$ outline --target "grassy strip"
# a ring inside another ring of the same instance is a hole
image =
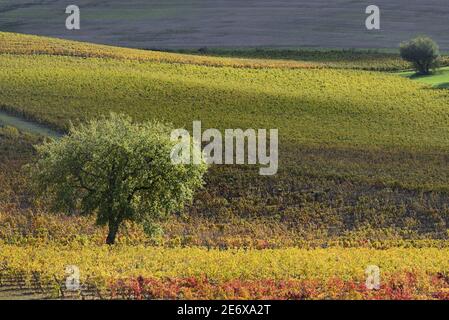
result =
[[[418,75],[413,71],[399,72],[398,75],[426,84],[430,85],[435,88],[444,89],[449,88],[449,67],[445,67],[439,69],[428,75]]]

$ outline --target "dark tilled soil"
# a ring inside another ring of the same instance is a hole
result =
[[[292,47],[392,48],[396,48],[399,42],[418,34],[427,34],[435,38],[444,50],[449,50],[449,6],[446,0],[379,0],[375,1],[359,0],[182,0],[110,0],[106,1],[90,0],[76,0],[81,10],[81,31],[69,31],[65,29],[65,7],[75,1],[63,0],[42,0],[38,1],[24,0],[0,0],[0,30],[54,36],[100,43],[142,48],[197,48],[206,46],[211,47],[255,47],[259,46]],[[381,31],[366,31],[365,26],[365,7],[374,3],[381,8]]]

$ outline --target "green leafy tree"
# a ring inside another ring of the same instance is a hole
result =
[[[199,165],[173,164],[170,158],[170,153],[175,142],[170,140],[170,127],[157,122],[135,123],[127,116],[112,114],[97,120],[93,120],[76,128],[71,126],[69,134],[58,140],[53,140],[36,147],[38,156],[36,163],[31,166],[31,177],[40,196],[45,198],[53,211],[62,211],[74,214],[96,214],[97,225],[107,225],[109,229],[106,244],[114,244],[121,223],[127,220],[142,223],[148,234],[158,229],[158,221],[177,210],[181,210],[186,203],[192,200],[195,190],[203,186],[203,176],[207,169],[203,162]]]
[[[412,63],[416,71],[421,74],[429,74],[432,69],[438,66],[438,62],[440,54],[438,45],[431,38],[424,36],[420,36],[407,42],[401,43],[400,48],[400,54],[403,59],[407,61]]]

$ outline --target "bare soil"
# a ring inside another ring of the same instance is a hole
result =
[[[444,50],[449,50],[448,26],[449,18],[449,7],[446,0],[378,0],[374,3],[381,8],[381,31],[367,31],[365,27],[365,8],[373,2],[366,0],[187,0],[82,0],[76,1],[81,10],[81,31],[69,31],[65,29],[65,8],[74,1],[62,0],[42,0],[38,1],[24,0],[0,0],[0,30],[60,37],[99,43],[141,48],[156,48],[163,49],[211,47],[311,47],[334,48],[397,48],[399,42],[418,34],[427,34],[436,39]]]

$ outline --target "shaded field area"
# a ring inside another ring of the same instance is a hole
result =
[[[239,49],[225,49],[201,48],[199,49],[191,49],[175,50],[175,52],[191,54],[199,56],[226,57],[238,59],[264,59],[287,61],[291,62],[295,61],[305,63],[312,63],[316,66],[339,69],[348,69],[372,71],[381,71],[386,72],[401,71],[405,75],[412,75],[413,73],[405,70],[412,69],[411,64],[401,59],[399,53],[392,50],[360,49],[271,49],[267,48]],[[441,55],[439,63],[441,68],[449,65],[449,59],[447,55]]]
[[[82,29],[74,32],[65,30],[65,7],[73,2],[65,0],[39,1],[22,0],[8,1],[0,1],[0,30],[68,38],[93,42],[139,48],[197,48],[206,46],[211,47],[308,47],[337,48],[397,48],[399,42],[418,34],[424,33],[436,39],[446,51],[449,47],[445,27],[449,13],[449,8],[444,0],[429,0],[424,2],[416,0],[399,0],[393,1],[379,0],[375,3],[381,8],[381,31],[368,32],[365,27],[365,8],[373,3],[369,1],[337,0],[296,1],[292,0],[273,1],[269,0],[217,0],[213,1],[201,0],[182,1],[178,0],[134,0],[126,1],[114,0],[104,1],[82,0],[76,2],[82,10]]]
[[[119,234],[118,243],[124,245],[156,245],[166,247],[186,247],[275,249],[289,247],[313,248],[330,247],[365,247],[378,249],[396,247],[447,247],[448,199],[446,186],[447,176],[438,176],[438,172],[446,173],[446,154],[429,153],[425,154],[372,153],[364,156],[365,151],[347,153],[337,149],[325,150],[302,148],[292,155],[300,155],[296,166],[291,163],[276,177],[269,179],[258,176],[256,170],[249,168],[215,167],[207,177],[205,189],[198,193],[193,204],[167,221],[161,221],[165,233],[149,239],[141,226],[127,222]],[[21,133],[10,127],[0,129],[0,147],[2,152],[0,170],[1,199],[0,204],[0,242],[15,244],[41,244],[56,243],[64,245],[79,244],[98,246],[104,243],[107,229],[95,227],[95,219],[87,217],[68,217],[63,214],[49,214],[44,205],[33,201],[32,193],[27,184],[25,165],[33,160],[33,145],[40,143],[43,138]],[[427,177],[430,167],[436,173],[432,176]]]
[[[252,59],[265,59],[314,63],[319,66],[324,66],[329,68],[350,69],[373,71],[396,71],[405,70],[410,68],[410,64],[401,59],[398,53],[393,51],[383,50],[341,49],[343,50],[331,49],[271,49],[267,48],[239,49],[227,49],[202,48],[198,49],[190,49],[176,50],[175,52],[191,54],[201,56],[207,56]],[[443,56],[442,64],[446,64],[449,62],[447,58]]]

